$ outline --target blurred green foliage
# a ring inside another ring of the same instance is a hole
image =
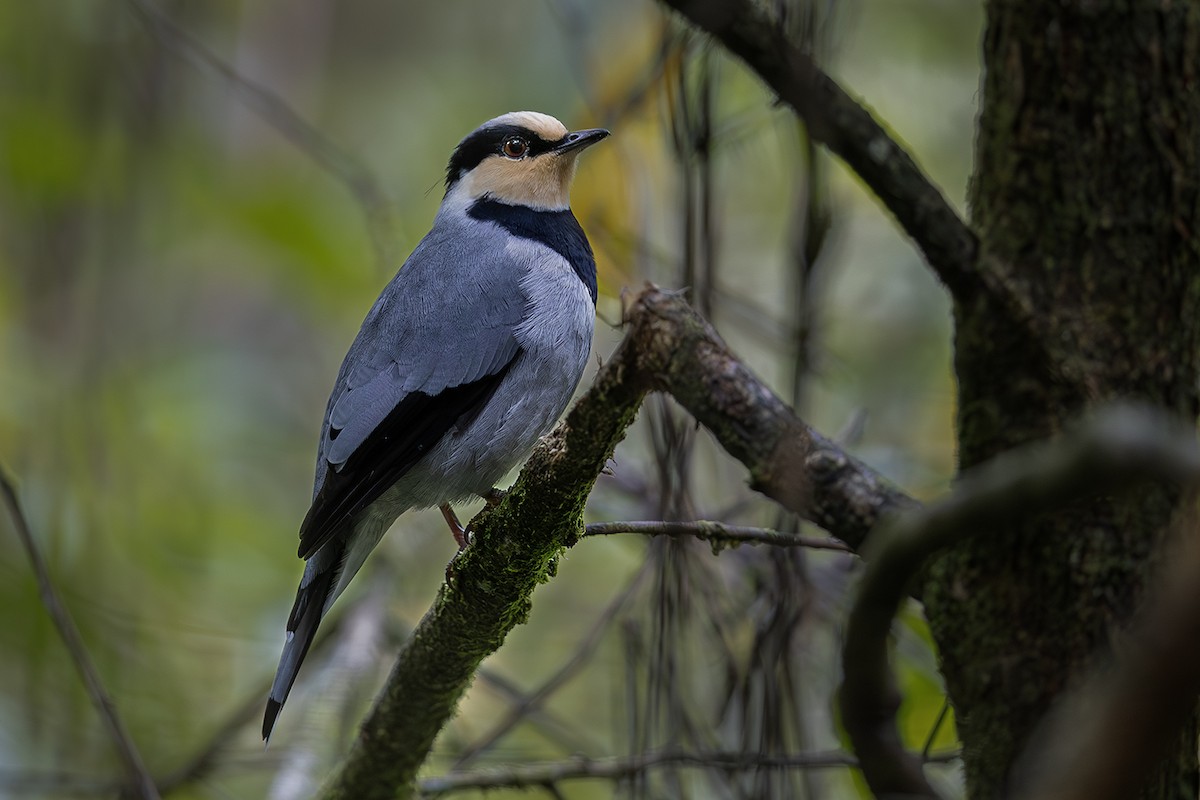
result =
[[[671,79],[690,64],[659,59],[667,20],[645,1],[515,0],[509,3],[336,4],[331,0],[162,3],[163,12],[241,73],[269,88],[366,168],[391,199],[386,227],[371,227],[349,188],[244,104],[229,84],[159,40],[123,0],[0,3],[0,459],[19,479],[21,499],[60,589],[153,772],[164,776],[189,761],[240,706],[256,700],[272,671],[301,565],[294,557],[296,528],[307,506],[316,430],[338,362],[379,289],[398,264],[379,264],[372,236],[384,230],[404,253],[418,241],[437,207],[444,161],[458,138],[489,117],[522,107],[546,111],[573,125],[608,124],[615,136],[582,162],[573,203],[599,254],[602,320],[616,320],[623,287],[681,284],[681,168],[670,147]],[[939,492],[951,474],[953,398],[947,301],[910,247],[856,180],[822,155],[833,227],[818,265],[815,355],[801,411],[832,434],[861,409],[869,421],[854,450],[918,497]],[[717,283],[713,308],[717,327],[750,364],[788,396],[793,362],[789,240],[804,167],[796,124],[738,63],[717,55],[714,164]],[[959,0],[845,0],[824,6],[821,57],[848,87],[872,105],[960,206],[969,169],[980,13]],[[0,539],[0,796],[73,797],[70,784],[101,794],[119,775],[119,763],[42,608],[29,569],[5,519]],[[564,558],[558,578],[538,593],[532,618],[487,665],[528,690],[560,668],[613,594],[646,560],[645,541],[584,542]],[[321,713],[304,679],[266,755],[251,724],[225,744],[213,770],[175,798],[261,797],[294,751],[318,751],[317,779],[347,739],[396,647],[391,639],[349,712]],[[816,555],[807,562],[816,598],[799,645],[808,743],[817,749],[838,744],[829,697],[837,681],[836,644],[850,565]],[[554,696],[547,709],[580,727],[597,756],[629,752],[628,643],[610,631],[580,677]],[[404,517],[377,556],[393,619],[416,620],[429,603],[454,547],[435,512]],[[688,474],[697,515],[772,526],[776,511],[747,492],[741,469],[700,436]],[[916,610],[897,629],[904,736],[919,748],[943,705],[931,645]],[[617,454],[618,479],[601,482],[591,507],[596,520],[653,514],[659,494],[652,432],[644,420]],[[481,680],[439,742],[431,775],[504,714],[510,703]],[[488,764],[563,757],[561,743],[522,725],[487,756]],[[707,562],[752,611],[755,587],[740,583],[736,551]],[[859,794],[850,774],[825,772],[808,787],[824,798]],[[611,797],[611,785],[577,783],[569,797]],[[600,323],[595,351],[606,356],[620,334]],[[709,676],[702,656],[691,679],[701,697]],[[652,615],[656,596],[643,589],[633,600]],[[733,644],[741,658],[754,641],[746,628]],[[945,724],[936,745],[953,744],[953,725]]]

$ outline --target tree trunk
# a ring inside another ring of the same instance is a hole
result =
[[[1052,434],[1088,408],[1118,398],[1150,402],[1193,420],[1197,414],[1200,193],[1197,186],[1200,137],[1200,88],[1195,84],[1200,42],[1200,5],[1186,0],[993,0],[987,4],[985,66],[971,204],[983,262],[1024,293],[1040,329],[1020,331],[984,298],[956,298],[960,465],[963,470],[1015,445]],[[999,538],[977,539],[946,554],[931,568],[924,598],[965,749],[969,797],[990,798],[1000,795],[1029,736],[1056,698],[1100,662],[1154,580],[1157,554],[1182,503],[1180,492],[1148,488],[1131,495],[1104,498],[1024,525]],[[1172,756],[1163,763],[1143,797],[1198,797],[1197,757],[1197,724],[1193,716]]]

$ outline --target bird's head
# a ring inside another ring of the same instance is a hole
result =
[[[460,192],[472,199],[487,197],[500,202],[546,210],[559,210],[569,208],[569,190],[578,157],[582,150],[608,136],[608,130],[594,129],[569,132],[560,121],[551,116],[535,112],[512,112],[486,122],[461,141],[450,158],[446,178],[447,195]]]

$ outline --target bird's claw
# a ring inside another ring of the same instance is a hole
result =
[[[442,503],[439,508],[458,546],[460,551],[466,547],[469,542],[468,530],[462,526],[451,506],[447,503]]]

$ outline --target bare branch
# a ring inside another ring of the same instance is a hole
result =
[[[871,540],[879,545],[869,556],[865,573],[849,619],[843,651],[844,680],[838,696],[843,720],[869,785],[877,796],[897,794],[929,798],[938,797],[922,776],[920,762],[903,748],[894,719],[900,700],[888,666],[887,641],[891,625],[911,578],[931,554],[968,536],[993,532],[1015,521],[1059,507],[1071,500],[1128,487],[1137,480],[1193,481],[1200,475],[1200,453],[1192,432],[1167,424],[1160,414],[1120,407],[1098,415],[1072,435],[1006,453],[970,471],[946,499],[888,522]]]
[[[563,718],[531,701],[532,693],[523,691],[515,681],[492,670],[485,665],[477,671],[478,680],[516,707],[524,707],[521,720],[564,753],[573,753],[599,748],[599,743],[592,731],[579,730],[573,720]]]
[[[723,448],[749,469],[751,486],[857,550],[881,516],[917,507],[916,502],[798,418],[793,410],[732,353],[712,327],[675,294],[648,288],[634,302],[630,315],[634,326],[625,340],[639,342],[636,366],[653,388],[671,395],[719,441]]]
[[[218,767],[221,755],[241,730],[253,722],[258,722],[262,713],[263,698],[270,691],[270,683],[266,682],[262,688],[250,694],[221,724],[197,751],[181,766],[158,781],[162,795],[169,795],[187,785],[204,779]],[[316,645],[322,645],[330,639],[327,635],[318,641]]]
[[[24,771],[0,769],[0,796],[9,799],[29,795],[40,799],[50,797],[60,800],[70,797],[103,797],[107,799],[128,797],[130,789],[127,781],[100,776],[93,776],[63,771]],[[222,777],[278,769],[280,760],[276,754],[263,753],[248,757],[230,757],[222,762]],[[162,795],[167,796],[178,789],[164,789]]]
[[[15,798],[30,795],[38,798],[51,797],[59,798],[76,797],[108,797],[119,796],[121,792],[127,788],[124,783],[107,778],[83,775],[66,772],[40,772],[11,770],[0,770],[0,790],[6,798]]]
[[[385,687],[344,764],[321,796],[365,800],[411,796],[417,772],[483,658],[500,647],[509,631],[528,616],[533,589],[553,575],[555,556],[583,533],[582,512],[592,486],[649,390],[666,390],[714,434],[724,448],[748,467],[754,487],[822,526],[852,547],[861,543],[880,515],[914,507],[915,502],[809,428],[730,352],[713,330],[678,296],[649,288],[633,301],[628,313],[629,330],[624,340],[562,423],[540,442],[515,484],[496,507],[484,510],[472,522],[475,538],[451,563],[452,575],[402,651]]]
[[[603,636],[627,605],[649,572],[649,562],[646,562],[597,618],[572,654],[553,675],[532,692],[522,697],[496,725],[462,752],[454,762],[453,769],[461,770],[471,763],[531,713],[538,710],[543,701],[569,681],[588,661],[598,646]]]
[[[869,112],[812,62],[811,58],[792,43],[778,23],[770,18],[762,5],[751,0],[663,0],[744,60],[806,123],[811,136],[845,161],[873,190],[925,256],[929,265],[955,296],[961,299],[977,291],[987,277],[977,269],[977,239],[907,152],[876,121]]]
[[[217,76],[250,108],[285,138],[344,185],[362,208],[378,262],[384,269],[394,269],[400,254],[394,227],[393,203],[370,171],[300,116],[277,94],[242,75],[201,42],[176,24],[149,0],[126,0],[134,14],[144,22],[156,38],[170,51]]]
[[[226,751],[241,730],[250,724],[261,722],[263,700],[271,688],[272,676],[267,674],[259,687],[249,692],[246,697],[207,738],[201,746],[180,766],[159,779],[157,783],[162,795],[167,796],[186,786],[203,780],[220,767],[228,767],[230,758]],[[323,623],[310,650],[309,661],[315,663],[331,645],[337,645],[343,634],[347,622],[360,615],[362,605],[379,602],[373,592],[355,599],[353,604],[336,607]],[[390,638],[400,639],[408,635],[408,628],[390,633]],[[279,758],[286,761],[286,752]],[[397,623],[391,628],[402,628]]]
[[[812,549],[854,552],[848,545],[835,539],[805,536],[771,529],[729,525],[715,521],[702,520],[692,522],[644,521],[590,523],[585,526],[584,537],[590,537],[629,533],[655,536],[660,535],[676,537],[695,537],[712,544],[715,550],[730,544],[735,545],[743,543],[764,544],[780,547],[802,547]]]
[[[14,528],[27,554],[38,585],[41,600],[53,622],[80,676],[87,694],[96,708],[124,764],[136,796],[148,800],[158,800],[159,792],[132,738],[119,716],[114,703],[105,688],[79,631],[53,585],[48,568],[41,554],[17,496],[13,483],[5,470],[0,466],[0,489],[12,520]]]
[[[474,789],[528,788],[574,779],[595,779],[618,780],[629,778],[659,767],[680,766],[710,769],[715,767],[730,771],[770,769],[821,769],[855,767],[857,762],[851,754],[841,751],[826,751],[784,756],[772,756],[759,753],[701,753],[671,752],[649,753],[632,756],[593,759],[582,756],[564,761],[530,764],[517,767],[495,768],[431,778],[421,781],[419,789],[422,796],[431,797]]]

